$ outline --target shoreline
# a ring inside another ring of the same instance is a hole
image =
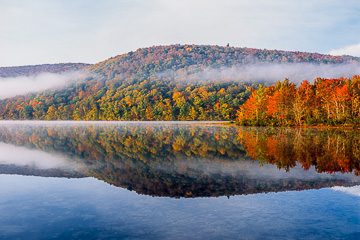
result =
[[[142,120],[136,121],[123,121],[119,120],[113,121],[112,120],[108,121],[98,121],[76,120],[10,120],[0,119],[0,123],[36,123],[64,123],[77,124],[75,123],[82,124],[80,123],[87,124],[98,124],[102,123],[106,124],[117,123],[128,123],[132,124],[137,123],[146,123],[151,124],[149,123],[159,124],[163,123],[184,124],[207,125],[224,125],[228,126],[249,127],[261,127],[284,128],[295,128],[304,129],[308,128],[309,129],[313,128],[318,129],[337,129],[356,130],[360,130],[360,127],[344,126],[327,126],[323,125],[305,126],[272,126],[266,125],[262,126],[254,125],[241,125],[232,120],[226,121],[214,121],[208,120],[210,121],[198,120],[168,121],[149,121],[145,120],[141,121]]]
[[[272,126],[266,125],[262,126],[254,125],[242,125],[238,124],[235,122],[222,122],[224,123],[219,123],[221,124],[232,125],[246,127],[264,127],[283,128],[298,128],[302,129],[302,128],[306,129],[306,128],[325,129],[339,129],[356,130],[360,130],[360,127],[344,126],[327,126],[323,125],[305,126]]]

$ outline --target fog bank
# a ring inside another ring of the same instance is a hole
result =
[[[176,71],[169,71],[158,74],[162,78],[166,78],[173,79],[177,81],[204,81],[227,80],[245,82],[262,82],[273,83],[289,78],[290,82],[299,83],[305,80],[312,82],[318,77],[325,78],[331,78],[350,77],[360,74],[360,63],[336,64],[321,64],[323,65],[306,63],[280,64],[267,64],[263,63],[261,64],[257,64],[241,65],[236,67],[226,68],[207,68],[196,72]]]
[[[81,71],[76,71],[74,72],[67,72],[59,74],[53,73],[42,73],[37,75],[31,76],[25,76],[10,78],[0,78],[0,99],[2,99],[10,97],[14,97],[18,95],[23,95],[29,93],[38,92],[54,88],[58,88],[79,80],[85,79],[88,75],[88,73]]]

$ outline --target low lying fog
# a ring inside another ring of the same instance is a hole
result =
[[[289,78],[290,81],[297,84],[305,80],[312,82],[318,77],[325,78],[331,78],[350,77],[360,74],[360,64],[356,63],[340,64],[323,64],[296,63],[292,64],[258,64],[242,65],[237,67],[216,69],[212,68],[208,68],[195,73],[190,73],[182,71],[171,72],[170,71],[159,74],[160,77],[174,79],[180,81],[210,81],[219,79],[236,81],[241,82],[266,82],[271,84]]]
[[[293,64],[259,64],[241,65],[237,67],[227,68],[208,68],[194,73],[181,70],[175,71],[167,71],[156,74],[156,77],[188,82],[206,81],[225,80],[241,82],[264,82],[270,84],[289,78],[290,81],[297,84],[305,80],[312,82],[318,77],[325,78],[351,77],[360,74],[360,64],[356,63],[340,64],[321,64],[295,63]],[[73,82],[84,79],[89,76],[87,72],[80,71],[68,72],[60,74],[48,73],[43,73],[38,75],[26,77],[4,78],[0,78],[0,99],[22,95],[33,92],[37,92],[49,89],[62,87]]]
[[[57,88],[65,86],[65,85],[76,81],[81,80],[86,78],[88,74],[82,71],[76,71],[74,72],[67,72],[59,74],[51,73],[42,73],[38,75],[30,76],[25,76],[10,78],[0,78],[0,99],[2,99],[10,97],[14,97],[18,95],[23,95],[29,93],[43,91],[49,89]]]

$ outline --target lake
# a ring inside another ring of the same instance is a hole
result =
[[[84,122],[0,121],[0,239],[360,239],[360,134],[359,130],[242,127],[202,122]]]

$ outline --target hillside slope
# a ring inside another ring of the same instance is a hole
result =
[[[243,65],[257,63],[302,63],[325,64],[348,63],[360,62],[360,58],[346,56],[342,57],[310,53],[213,46],[189,45],[173,45],[145,48],[114,57],[94,65],[84,68],[91,73],[86,81],[78,82],[65,88],[19,97],[7,99],[0,101],[0,119],[46,119],[103,120],[228,120],[236,118],[236,112],[249,96],[250,92],[244,83],[229,78],[215,77],[210,81],[200,79],[196,81],[189,80],[189,75],[208,69],[230,68]]]
[[[291,63],[335,64],[346,63],[360,63],[360,58],[349,56],[334,56],[315,53],[255,49],[202,45],[173,45],[169,46],[159,46],[139,49],[136,51],[114,57],[94,65],[90,67],[91,71],[106,77],[106,79],[116,81],[122,79],[135,77],[139,79],[147,77],[156,73],[160,73],[170,71],[177,71],[194,72],[208,68],[235,67],[241,65],[261,63],[276,63],[280,64]],[[173,76],[166,76],[170,78]]]

